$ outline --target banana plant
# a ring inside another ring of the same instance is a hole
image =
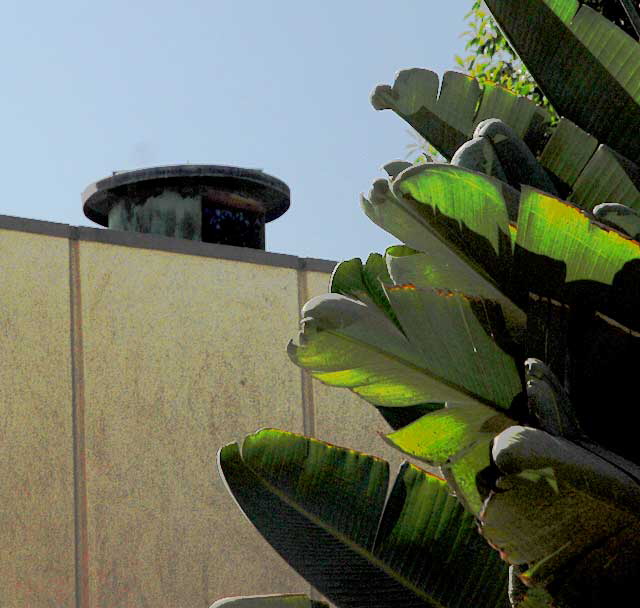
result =
[[[370,477],[370,462],[361,455],[353,468],[341,468],[356,456],[324,459],[318,455],[331,447],[278,434],[248,438],[242,451],[229,445],[220,452],[220,469],[241,508],[281,554],[337,606],[374,605],[498,605],[501,600],[523,608],[605,606],[634,593],[640,565],[640,449],[635,433],[640,424],[635,373],[640,359],[640,147],[640,89],[633,76],[640,65],[640,44],[577,0],[486,0],[494,17],[562,118],[552,128],[544,110],[501,89],[449,71],[441,79],[426,69],[399,71],[393,85],[378,85],[371,96],[375,109],[395,111],[451,162],[413,165],[395,160],[384,166],[389,178],[377,179],[360,203],[367,217],[405,244],[337,265],[327,293],[304,305],[301,336],[287,348],[291,359],[323,383],[349,389],[376,407],[392,428],[383,439],[406,454],[440,468],[448,490],[491,548],[510,567],[497,604],[491,591],[467,596],[468,585],[412,579],[405,569],[436,569],[428,546],[444,557],[437,564],[452,564],[460,545],[452,536],[430,536],[426,522],[406,519],[401,537],[421,538],[423,544],[394,572],[375,533],[365,543],[337,523],[350,517],[338,508],[346,501],[333,484],[345,489],[359,521],[369,512],[385,539],[387,512],[402,512],[408,500],[434,501],[436,481],[408,493],[404,474],[427,475],[405,465],[384,509],[370,497],[373,486],[384,497],[386,477]],[[389,595],[355,596],[369,588],[333,566],[334,555],[373,582],[381,572],[391,578]],[[348,546],[350,553],[305,554],[303,547],[319,547],[324,533]],[[394,584],[409,582],[409,596]],[[438,596],[444,588],[459,595]],[[398,503],[396,487],[405,487]]]

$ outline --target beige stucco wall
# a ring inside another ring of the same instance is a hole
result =
[[[38,227],[30,233],[17,229],[0,231],[0,268],[4,282],[0,294],[0,470],[0,577],[2,608],[107,608],[137,606],[206,608],[217,599],[231,595],[310,591],[308,584],[288,567],[246,520],[222,484],[215,462],[218,448],[266,425],[298,432],[313,429],[318,438],[387,458],[395,471],[402,458],[376,435],[387,427],[374,408],[345,389],[330,388],[304,377],[286,356],[286,343],[298,333],[299,303],[326,291],[330,272],[302,271],[295,257],[283,261],[262,253],[246,261],[216,257],[215,245],[188,254],[201,244],[177,245],[179,239],[151,239],[103,231],[69,232],[70,239],[37,233]]]
[[[0,229],[0,274],[2,281],[0,292],[0,605],[4,608],[18,608],[46,606],[75,606],[73,445],[71,396],[68,243],[66,239]]]
[[[266,425],[303,432],[300,372],[286,359],[285,344],[297,326],[297,271],[293,269],[85,242],[80,247],[85,378],[85,415],[90,606],[104,608],[116,606],[203,607],[226,595],[303,591],[309,586],[290,570],[244,518],[221,482],[214,462],[218,448]]]

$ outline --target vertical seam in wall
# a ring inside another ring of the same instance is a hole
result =
[[[85,410],[83,348],[80,273],[80,259],[78,230],[72,228],[69,240],[70,319],[72,394],[73,461],[74,465],[74,521],[75,543],[75,578],[76,608],[89,608],[87,517],[86,462],[84,419]]]
[[[303,433],[307,436],[315,436],[315,413],[312,380],[311,374],[300,367],[301,381],[302,412],[303,418]],[[306,261],[303,259],[299,259],[297,273],[298,301],[298,315],[301,320],[301,310],[303,306],[309,298],[308,281],[307,276]],[[311,585],[309,585],[309,597],[315,601],[320,601],[324,599],[320,593]]]
[[[303,428],[303,433],[308,436],[315,436],[315,413],[313,393],[312,378],[309,372],[300,367],[301,380]],[[301,315],[301,310],[303,306],[309,298],[306,264],[305,259],[300,259],[297,274],[298,298],[298,314]]]

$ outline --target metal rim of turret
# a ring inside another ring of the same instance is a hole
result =
[[[115,188],[145,182],[156,182],[166,179],[205,178],[215,183],[215,179],[237,179],[240,183],[255,184],[269,191],[269,200],[256,201],[263,206],[266,223],[276,219],[286,212],[290,205],[290,189],[286,183],[258,169],[249,169],[232,166],[187,164],[189,165],[173,165],[147,168],[129,171],[114,172],[113,175],[90,184],[82,193],[83,211],[86,217],[99,225],[108,226],[108,213],[115,200],[111,193]]]

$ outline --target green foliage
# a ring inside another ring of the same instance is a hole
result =
[[[555,122],[558,116],[554,109],[524,64],[513,49],[501,31],[482,0],[475,0],[466,16],[468,29],[461,35],[466,39],[465,49],[468,55],[455,57],[456,63],[468,74],[478,80],[479,84],[495,83],[521,96],[529,98],[550,111]],[[583,3],[594,9],[629,35],[637,39],[637,35],[620,0],[587,0]]]
[[[302,575],[336,605],[351,608],[366,606],[426,606],[434,608],[503,608],[508,575],[507,567],[477,533],[474,519],[450,496],[444,481],[406,463],[400,469],[389,491],[389,465],[381,459],[288,432],[266,429],[245,438],[241,451],[236,443],[221,448],[218,458],[220,471],[242,510],[274,548]]]
[[[509,597],[513,608],[573,608],[616,604],[617,594],[633,595],[640,566],[640,451],[638,447],[637,368],[640,357],[640,143],[640,85],[634,76],[640,69],[640,45],[600,14],[574,0],[486,0],[495,17],[563,118],[550,126],[549,112],[480,76],[479,80],[449,71],[441,78],[425,69],[401,70],[392,85],[378,85],[371,98],[375,108],[395,111],[451,163],[393,161],[384,166],[390,178],[377,180],[360,202],[368,218],[403,242],[367,259],[342,261],[333,272],[329,293],[305,304],[300,337],[287,349],[294,362],[328,385],[348,388],[376,407],[394,430],[383,438],[401,451],[440,469],[459,504],[443,494],[445,486],[414,467],[403,466],[385,505],[388,473],[378,459],[282,432],[264,431],[246,439],[242,452],[234,444],[220,451],[220,468],[242,509],[281,554],[337,605],[499,605],[497,590],[504,594],[504,571],[487,587],[491,559],[482,553],[482,564],[454,568],[467,582],[454,583],[446,566],[478,552],[467,523],[472,521],[509,566]],[[491,61],[510,50],[498,32],[476,22],[477,41]],[[347,576],[336,564],[353,563]],[[602,2],[598,7],[606,15],[611,5]],[[478,5],[476,19],[488,20]]]
[[[455,55],[455,62],[467,73],[483,85],[489,83],[497,84],[520,96],[530,98],[537,104],[548,109],[552,113],[553,120],[557,120],[557,115],[548,100],[537,85],[528,71],[509,44],[481,0],[475,0],[466,16],[468,29],[461,35],[466,39],[465,50],[469,53],[465,56]]]

